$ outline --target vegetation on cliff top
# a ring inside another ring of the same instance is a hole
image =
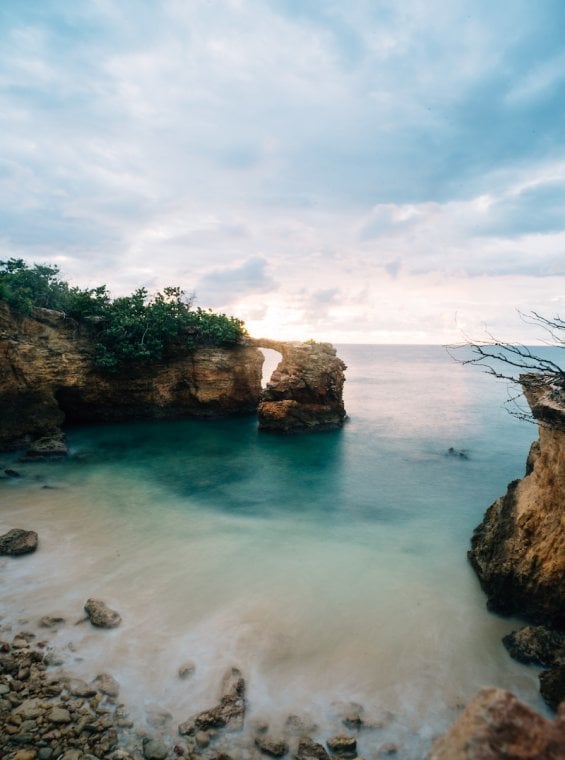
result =
[[[162,360],[182,346],[191,350],[203,346],[237,345],[246,333],[244,323],[236,318],[193,307],[193,299],[178,287],[168,287],[150,298],[146,288],[139,288],[131,295],[112,299],[105,285],[89,289],[82,289],[59,278],[59,270],[57,266],[35,264],[29,267],[22,259],[0,260],[0,300],[6,301],[20,314],[29,315],[35,306],[63,312],[68,319],[87,326],[93,334],[95,342],[95,365],[111,373],[130,363],[149,363]]]

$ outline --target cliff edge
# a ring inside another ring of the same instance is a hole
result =
[[[530,621],[565,629],[565,398],[561,389],[529,382],[529,376],[523,376],[524,392],[533,414],[539,424],[539,439],[532,444],[524,478],[510,483],[506,494],[495,501],[487,511],[482,522],[474,531],[468,556],[488,597],[487,605],[491,610],[505,614],[516,614]]]

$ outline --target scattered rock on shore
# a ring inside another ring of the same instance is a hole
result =
[[[0,536],[0,555],[16,556],[34,552],[38,544],[38,534],[34,531],[30,531],[22,529],[13,529]]]
[[[121,617],[118,612],[111,609],[100,599],[89,598],[85,604],[84,609],[93,626],[104,628],[113,628],[118,626],[121,622]]]

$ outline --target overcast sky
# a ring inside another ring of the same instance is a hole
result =
[[[65,277],[86,287],[106,282],[116,296],[142,285],[153,291],[169,283],[196,293],[197,303],[240,316],[255,336],[340,342],[451,342],[465,331],[478,337],[485,327],[506,338],[526,338],[515,309],[565,315],[565,2],[559,0],[91,0],[4,0],[0,1],[0,258],[22,257],[31,262],[57,263]]]

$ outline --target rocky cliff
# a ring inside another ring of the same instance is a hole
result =
[[[274,341],[263,340],[259,342],[262,347],[275,349],[282,354],[282,358],[261,396],[261,400],[258,409],[259,426],[261,430],[285,433],[306,432],[311,430],[334,429],[342,426],[346,416],[343,401],[343,392],[345,364],[337,357],[335,348],[329,343],[282,343]]]
[[[482,522],[474,531],[469,558],[487,595],[489,609],[506,614],[516,614],[529,620],[565,629],[565,400],[561,390],[530,383],[526,375],[524,382],[525,394],[534,416],[539,422],[539,440],[532,445],[524,478],[509,485],[507,493],[488,509]]]
[[[242,345],[224,348],[202,348],[192,351],[181,347],[164,362],[133,366],[112,375],[96,369],[93,361],[95,338],[92,328],[67,319],[63,313],[35,307],[30,317],[17,316],[6,303],[0,302],[0,450],[24,447],[35,441],[30,453],[34,456],[64,453],[64,445],[52,438],[63,424],[160,418],[213,417],[252,413],[258,409],[260,428],[280,432],[296,432],[340,427],[345,417],[342,395],[345,367],[330,344],[296,343],[249,339]],[[258,347],[275,348],[283,357],[263,394],[261,388],[263,355]],[[51,437],[46,446],[36,441]]]
[[[261,391],[262,353],[252,345],[226,348],[202,348],[192,352],[185,350],[162,363],[136,367],[111,375],[97,371],[93,364],[93,338],[88,328],[67,320],[61,312],[35,308],[30,318],[15,315],[5,303],[0,303],[0,449],[15,448],[26,445],[32,440],[58,432],[60,424],[96,421],[114,421],[143,418],[204,417],[251,413],[255,412]]]

